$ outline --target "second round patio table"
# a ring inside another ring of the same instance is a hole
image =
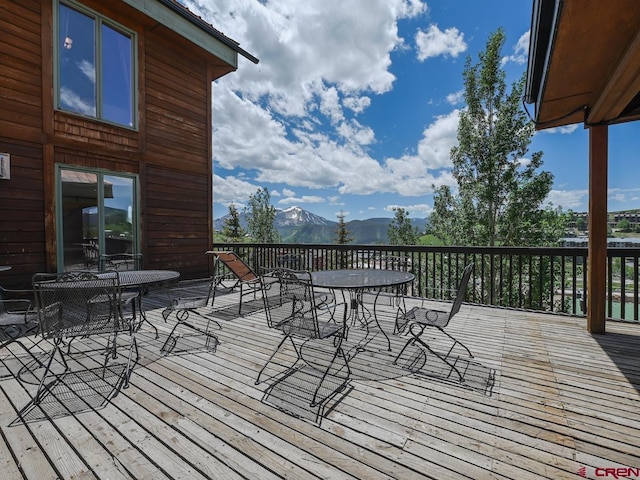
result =
[[[391,344],[388,336],[381,326],[375,314],[375,302],[373,315],[363,304],[362,296],[365,291],[379,291],[384,288],[400,286],[411,282],[415,279],[415,275],[409,272],[397,270],[377,269],[341,269],[337,270],[327,270],[311,272],[313,286],[339,290],[348,292],[350,299],[350,311],[349,316],[353,325],[358,320],[367,330],[367,337],[365,337],[365,345],[370,332],[369,325],[372,317],[377,328],[384,336],[387,342],[388,350],[391,350]],[[364,348],[360,345],[357,350]]]

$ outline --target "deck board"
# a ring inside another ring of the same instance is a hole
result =
[[[447,329],[472,349],[479,373],[495,369],[495,383],[488,393],[443,378],[438,368],[418,375],[388,364],[409,337],[391,335],[392,353],[360,354],[350,364],[359,369],[338,403],[332,403],[320,424],[296,418],[262,401],[266,383],[255,385],[256,374],[281,339],[280,332],[267,329],[264,312],[258,310],[238,318],[220,317],[221,330],[214,331],[220,342],[215,353],[204,349],[161,356],[159,349],[176,319],[163,322],[161,312],[168,299],[166,292],[144,298],[148,318],[161,332],[158,340],[146,324],[137,336],[142,353],[128,387],[100,408],[59,400],[70,413],[49,418],[35,410],[31,422],[16,421],[17,412],[28,403],[36,388],[25,376],[0,379],[0,461],[3,479],[220,479],[330,478],[335,479],[437,479],[444,478],[503,479],[576,478],[581,467],[587,467],[587,478],[595,478],[595,468],[640,467],[640,325],[609,322],[607,336],[588,335],[583,318],[465,305]],[[79,353],[93,344],[77,342],[73,354],[74,368],[89,369],[97,367],[97,356]],[[395,313],[389,305],[379,311],[382,326],[391,333]],[[201,284],[183,284],[180,291],[193,295],[203,291]],[[232,305],[238,298],[229,293],[215,301]],[[203,319],[194,317],[193,321],[204,327]],[[371,345],[384,345],[378,336]],[[431,345],[441,345],[441,340],[433,339]],[[354,327],[353,336],[364,335]]]

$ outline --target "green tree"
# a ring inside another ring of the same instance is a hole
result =
[[[252,238],[254,242],[261,243],[276,243],[281,241],[280,235],[275,226],[276,209],[271,205],[269,192],[267,188],[259,188],[255,194],[250,195],[248,203],[244,210],[246,216],[248,233]]]
[[[420,233],[417,227],[413,226],[409,217],[409,211],[408,211],[401,207],[393,207],[394,215],[395,215],[389,225],[387,232],[387,235],[390,245],[417,245]]]
[[[430,219],[435,234],[447,244],[495,246],[548,245],[557,242],[556,222],[549,222],[557,211],[541,207],[553,184],[553,174],[540,170],[542,163],[542,152],[534,152],[525,162],[535,127],[521,107],[525,76],[512,84],[511,91],[507,92],[506,75],[501,66],[501,51],[505,38],[504,32],[500,29],[490,36],[484,52],[479,54],[479,64],[472,64],[468,57],[464,73],[464,96],[467,106],[460,114],[457,137],[459,145],[452,149],[453,175],[458,185],[457,194],[448,186],[439,187],[434,193],[434,211]]]
[[[227,218],[225,218],[224,223],[222,235],[229,241],[236,242],[242,242],[246,231],[241,227],[239,213],[237,209],[232,202],[229,206],[229,210]]]
[[[631,230],[631,224],[629,220],[625,218],[622,218],[618,223],[616,227],[621,231],[624,232],[630,232]]]
[[[338,223],[336,228],[335,239],[335,244],[347,244],[353,241],[353,237],[347,229],[345,219],[345,215],[342,210],[337,215],[338,219]]]

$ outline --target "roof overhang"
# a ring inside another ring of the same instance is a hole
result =
[[[640,11],[637,0],[534,0],[533,7],[525,99],[526,103],[535,103],[535,120],[537,129],[541,129],[583,122],[588,125],[611,124],[640,119]]]
[[[255,57],[240,47],[238,43],[225,35],[186,8],[175,0],[122,0],[127,4],[153,19],[227,63],[235,70],[238,66],[238,54],[257,64],[259,60]]]

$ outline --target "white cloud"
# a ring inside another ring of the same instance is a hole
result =
[[[421,0],[408,0],[400,3],[399,8],[399,18],[412,18],[420,15],[427,12],[428,8],[427,4],[422,2]]]
[[[334,86],[320,91],[320,95],[321,99],[320,104],[320,112],[330,118],[332,125],[344,118],[337,89]]]
[[[580,125],[578,124],[571,124],[573,125],[569,125],[558,127],[550,128],[542,130],[542,132],[552,134],[558,133],[561,134],[570,134],[577,130]]]
[[[585,203],[588,197],[588,190],[552,190],[547,197],[547,201],[551,203],[555,206],[560,206],[565,210],[570,209],[580,211],[585,209]]]
[[[389,70],[392,51],[403,46],[404,40],[398,36],[398,19],[415,17],[426,12],[426,4],[416,0],[357,0],[347,9],[341,0],[310,0],[302,2],[256,2],[252,0],[186,0],[184,5],[220,30],[229,32],[244,48],[260,58],[259,65],[243,65],[232,75],[225,76],[213,84],[213,110],[214,168],[230,171],[246,170],[256,183],[286,184],[295,187],[320,188],[343,186],[344,191],[368,191],[369,176],[385,173],[379,162],[369,156],[362,148],[375,142],[375,133],[372,128],[348,117],[363,112],[371,103],[371,96],[384,93],[392,88],[395,78]],[[389,184],[389,178],[381,183]]]
[[[287,2],[244,0],[185,0],[186,6],[219,29],[228,32],[244,48],[261,59],[258,65],[242,64],[238,71],[213,83],[213,130],[215,179],[214,183],[215,201],[247,199],[259,186],[286,185],[278,204],[327,202],[323,196],[297,196],[293,188],[336,189],[339,194],[393,193],[408,196],[430,194],[433,185],[451,184],[449,151],[456,141],[458,110],[437,118],[424,131],[415,153],[384,161],[373,159],[366,148],[376,142],[375,130],[353,118],[371,105],[372,97],[390,91],[396,77],[390,72],[391,52],[404,47],[404,40],[398,36],[398,19],[415,17],[426,12],[426,4],[416,0],[351,0],[356,3],[345,9],[342,0],[309,0],[302,2]],[[441,32],[436,27],[429,32],[440,44],[440,54],[456,56],[467,48],[462,35],[455,28]],[[246,179],[221,180],[225,173],[236,175],[238,171],[246,172]],[[330,202],[336,204],[339,197],[333,197]]]
[[[303,2],[269,2],[259,3],[252,0],[221,0],[214,2],[202,0],[186,0],[184,5],[223,31],[228,31],[242,46],[260,59],[258,66],[243,66],[238,71],[221,80],[233,89],[241,89],[251,101],[263,100],[278,114],[290,116],[304,116],[309,112],[318,95],[328,88],[335,88],[340,95],[352,95],[358,92],[384,93],[392,88],[395,77],[389,70],[391,63],[390,53],[403,45],[404,40],[398,36],[397,19],[417,16],[426,11],[426,5],[419,1],[391,0],[352,0],[348,9],[342,0],[307,0]],[[369,14],[361,15],[365,9]]]
[[[243,206],[250,196],[258,190],[259,186],[253,184],[233,176],[229,176],[224,178],[214,174],[213,181],[215,185],[214,192],[214,202],[226,205],[233,203],[238,207]],[[221,216],[227,213],[226,211],[220,215],[215,216]]]
[[[513,47],[514,53],[501,59],[501,64],[504,65],[509,62],[517,63],[515,64],[519,65],[523,65],[527,62],[529,46],[530,38],[530,31],[528,30],[519,38],[515,46]]]
[[[626,189],[618,188],[612,188],[608,190],[608,200],[612,202],[624,203],[628,203],[635,202],[637,198],[638,192],[640,192],[640,188],[624,188]]]
[[[410,218],[422,218],[426,217],[432,213],[433,209],[432,205],[425,204],[415,204],[413,205],[387,205],[384,209],[385,211],[394,213],[394,208],[402,208],[409,213]]]
[[[358,145],[368,145],[374,142],[375,138],[375,132],[369,127],[363,127],[360,123],[355,120],[343,122],[339,125],[337,131],[344,139],[350,142],[353,142]]]
[[[457,143],[457,130],[460,110],[455,109],[448,114],[440,116],[423,131],[423,135],[418,145],[417,153],[405,155],[398,159],[387,159],[387,166],[397,175],[410,179],[417,180],[422,179],[433,183],[434,179],[426,175],[427,171],[451,167],[450,151]],[[429,189],[420,193],[428,193]]]
[[[344,97],[343,104],[344,106],[352,111],[357,114],[362,113],[366,108],[370,106],[371,102],[371,98],[366,96],[354,97],[355,96]]]
[[[415,36],[415,40],[418,51],[417,59],[421,62],[429,58],[442,55],[447,56],[456,57],[467,49],[467,45],[464,40],[464,34],[454,27],[449,28],[444,31],[440,30],[436,24],[431,24],[426,32],[419,30]]]
[[[287,205],[312,204],[323,203],[327,202],[325,198],[318,196],[313,196],[305,195],[307,196],[295,197],[288,197],[278,201],[278,204]]]
[[[460,103],[464,100],[464,90],[460,90],[458,91],[447,95],[446,99],[447,103],[451,104],[452,105],[456,105]]]

